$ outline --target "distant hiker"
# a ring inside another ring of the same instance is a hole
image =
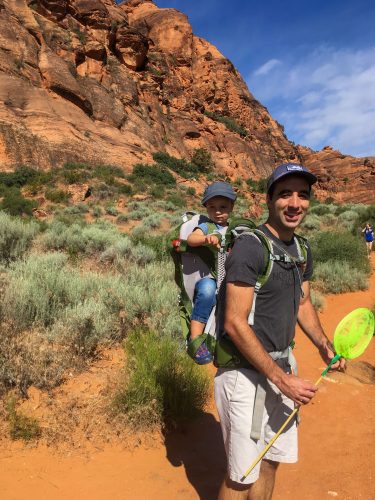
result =
[[[215,182],[207,187],[204,192],[202,200],[202,205],[206,208],[209,221],[199,224],[187,238],[187,242],[190,247],[206,246],[210,245],[216,247],[220,247],[221,235],[225,234],[228,224],[228,220],[233,208],[236,199],[236,195],[231,186],[225,182]],[[190,332],[190,342],[202,334],[216,300],[216,280],[210,275],[199,280],[195,286],[193,308],[191,317]],[[194,358],[195,362],[199,364],[205,364],[212,361],[212,355],[209,351],[205,342],[203,342],[197,351]]]
[[[269,213],[266,223],[258,227],[270,242],[272,253],[267,255],[265,246],[256,234],[243,234],[237,238],[226,262],[225,334],[233,352],[237,351],[237,367],[219,368],[215,381],[215,398],[220,418],[228,464],[227,473],[219,494],[219,500],[235,499],[271,499],[277,467],[280,462],[292,463],[297,461],[297,429],[295,419],[284,431],[262,460],[244,480],[243,475],[295,407],[309,403],[318,389],[310,382],[298,377],[294,358],[291,352],[297,321],[304,332],[318,349],[324,362],[328,363],[334,356],[334,348],[324,333],[310,298],[309,280],[313,270],[310,246],[305,239],[294,234],[295,229],[300,225],[306,214],[310,203],[311,187],[318,179],[303,166],[289,163],[278,166],[269,178],[267,188],[267,202]],[[270,258],[273,262],[270,274],[263,286],[259,283],[265,264]],[[333,369],[344,368],[345,361],[341,360],[333,365]]]
[[[369,259],[371,258],[371,254],[374,237],[374,231],[373,226],[372,226],[367,222],[364,229],[362,229],[362,233],[364,233],[365,240],[367,248],[367,254]]]

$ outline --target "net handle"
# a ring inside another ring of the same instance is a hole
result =
[[[282,425],[275,435],[273,437],[268,444],[246,471],[241,479],[241,481],[245,480],[250,473],[263,457],[266,453],[283,431],[299,410],[301,406],[297,406]],[[318,385],[327,373],[333,364],[339,360],[341,356],[337,353],[332,359],[314,385]]]

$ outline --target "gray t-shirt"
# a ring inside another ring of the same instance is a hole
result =
[[[266,283],[260,290],[257,296],[253,329],[267,352],[284,350],[294,338],[298,311],[301,295],[301,285],[303,281],[307,281],[311,278],[313,270],[311,251],[308,244],[307,249],[307,264],[303,267],[289,263],[274,261],[272,271]],[[265,250],[262,243],[253,236],[244,234],[237,239],[226,261],[226,282],[241,282],[255,287],[258,277],[264,272],[265,262]],[[258,227],[262,232],[290,255],[294,257],[298,257],[298,251],[294,239],[289,242],[284,242],[278,239],[269,231],[265,225]],[[274,253],[281,256],[283,251],[274,246]]]

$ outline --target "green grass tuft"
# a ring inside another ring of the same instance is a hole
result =
[[[175,426],[182,422],[186,421],[203,411],[209,395],[209,378],[206,372],[199,367],[188,357],[178,341],[168,336],[161,336],[154,332],[146,331],[133,331],[126,340],[125,349],[127,355],[126,376],[124,384],[119,388],[114,401],[114,406],[117,412],[126,414],[130,424],[137,429],[148,429],[158,426],[171,425]]]

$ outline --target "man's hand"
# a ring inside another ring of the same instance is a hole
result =
[[[333,346],[327,338],[320,347],[319,345],[319,351],[320,355],[324,362],[328,365],[335,355],[335,351]],[[329,371],[345,371],[346,365],[346,361],[344,358],[340,358],[337,362],[333,364]]]
[[[303,405],[308,404],[317,392],[317,387],[310,382],[302,379],[294,375],[290,374],[285,374],[281,381],[277,385],[281,392],[285,395],[291,399],[298,405]]]
[[[205,237],[205,245],[210,245],[215,247],[220,248],[219,239],[217,236],[213,234],[210,234]]]

